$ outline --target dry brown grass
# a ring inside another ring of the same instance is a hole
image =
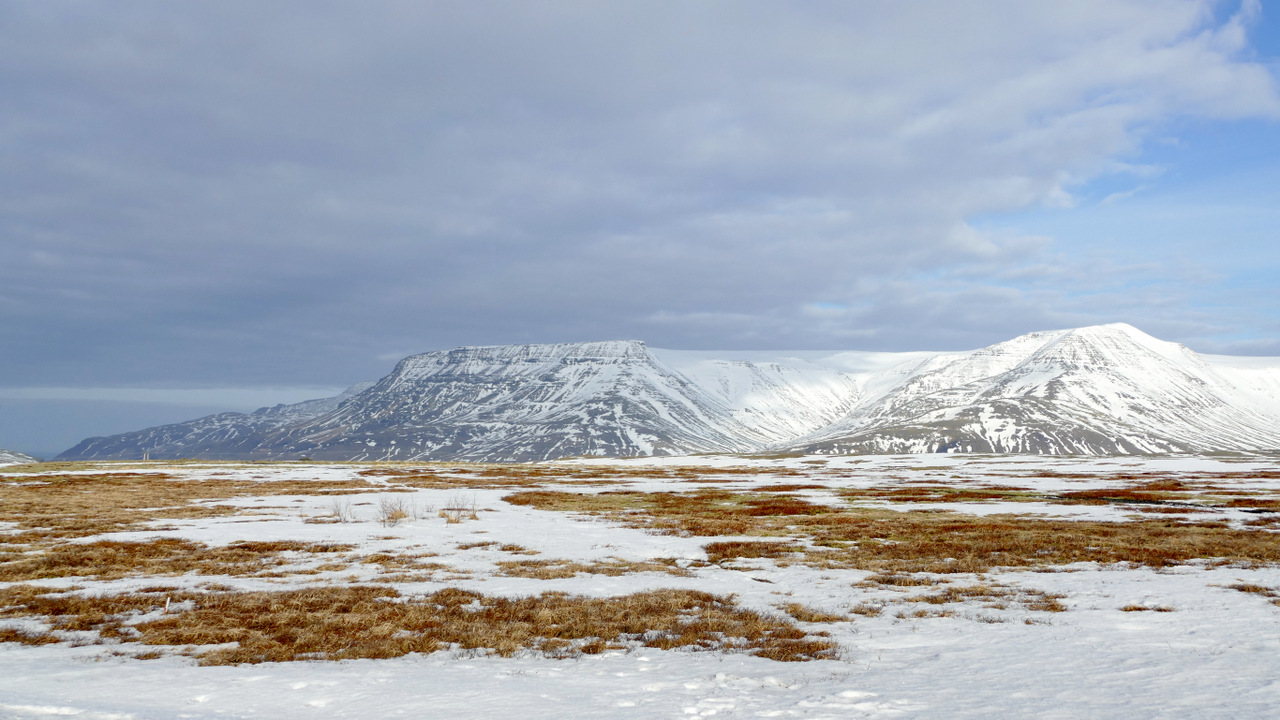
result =
[[[1246,593],[1255,594],[1268,599],[1274,605],[1280,606],[1280,589],[1248,583],[1238,583],[1226,587],[1231,589]]]
[[[605,560],[585,563],[563,559],[553,560],[535,560],[503,561],[497,562],[501,575],[547,580],[572,578],[578,574],[594,574],[610,576],[620,576],[634,573],[655,572],[681,577],[690,575],[689,571],[679,566],[674,559],[666,558],[643,561],[633,561],[616,558],[610,558]]]
[[[157,521],[225,516],[255,510],[211,503],[234,498],[285,495],[346,495],[370,492],[394,492],[405,490],[373,486],[363,480],[327,480],[323,481],[234,479],[225,477],[209,477],[202,479],[181,479],[162,473],[118,472],[76,475],[0,476],[0,521],[14,523],[22,533],[23,542],[57,538],[63,539],[115,532],[144,530]]]
[[[348,545],[303,543],[294,541],[241,542],[219,547],[213,547],[181,539],[163,538],[145,542],[125,542],[105,540],[87,543],[65,543],[34,552],[6,556],[0,563],[0,581],[17,582],[56,577],[95,577],[100,580],[142,575],[178,575],[190,572],[207,575],[242,575],[273,576],[279,574],[279,568],[300,558],[284,558],[282,553],[299,553],[309,555],[347,552],[354,548]]]
[[[948,585],[939,592],[930,594],[907,597],[902,602],[921,602],[935,605],[981,601],[988,607],[1004,610],[1009,602],[1015,602],[1029,610],[1047,612],[1063,612],[1067,610],[1066,606],[1059,602],[1065,595],[1048,593],[1038,590],[1012,587],[1001,585],[976,584],[965,586]]]
[[[706,544],[704,548],[711,563],[719,563],[744,558],[777,558],[789,556],[801,549],[789,543],[768,541],[723,541]]]
[[[883,604],[864,602],[856,605],[850,608],[850,612],[856,614],[866,617],[878,617],[882,612],[884,607]]]
[[[718,468],[694,467],[630,467],[606,465],[510,464],[471,464],[439,463],[406,467],[378,467],[360,472],[361,476],[383,478],[408,487],[436,489],[484,489],[529,487],[552,483],[559,485],[611,485],[637,480],[665,480],[675,482],[723,482],[756,476],[785,477],[803,475],[794,469],[742,466]]]
[[[826,612],[798,603],[786,603],[779,608],[798,621],[809,623],[820,623],[843,622],[851,620],[847,615]]]
[[[937,585],[946,582],[937,577],[900,574],[882,574],[876,573],[865,578],[854,586],[861,587],[870,587],[878,585],[894,587],[916,587]]]
[[[839,491],[840,495],[850,500],[871,500],[908,503],[943,503],[1001,501],[1026,502],[1042,499],[1039,495],[1026,488],[999,486],[964,484],[949,485],[906,483],[865,488],[846,488]]]
[[[560,658],[640,645],[664,649],[739,651],[784,662],[833,657],[838,649],[832,641],[811,637],[785,621],[740,608],[729,598],[688,590],[658,590],[611,598],[587,598],[555,593],[520,599],[496,598],[457,589],[446,589],[419,599],[403,599],[393,589],[367,586],[319,588],[284,592],[147,594],[101,597],[42,594],[17,585],[0,591],[0,617],[41,617],[55,630],[94,630],[104,637],[156,646],[173,646],[196,654],[202,664],[213,665],[320,659],[387,658],[446,649],[488,651],[506,657],[525,650]],[[200,653],[199,646],[235,644]],[[18,642],[46,642],[35,636],[23,636]],[[170,600],[172,612],[162,612]]]
[[[899,512],[885,509],[820,507],[812,512],[789,514],[780,496],[710,489],[691,493],[612,492],[585,494],[542,490],[517,493],[506,498],[508,502],[549,510],[574,511],[602,516],[625,525],[684,535],[755,535],[808,540],[817,547],[806,551],[803,562],[822,568],[853,568],[892,573],[981,573],[995,567],[1029,568],[1082,562],[1125,563],[1161,567],[1202,559],[1243,565],[1280,562],[1280,535],[1263,530],[1233,528],[1224,522],[1183,522],[1173,517],[1154,517],[1121,522],[1077,521],[1010,515],[978,516],[945,512]],[[714,563],[733,557],[750,557],[728,545],[713,543],[706,547]],[[775,514],[761,514],[761,508],[777,509]]]

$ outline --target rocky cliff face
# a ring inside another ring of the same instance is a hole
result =
[[[370,460],[450,459],[492,461],[527,461],[579,455],[624,456],[727,452],[792,451],[823,453],[996,452],[1096,454],[1280,449],[1280,359],[1201,357],[1181,346],[1156,340],[1125,324],[1030,334],[977,351],[961,353],[701,353],[650,349],[636,341],[463,348],[408,357],[382,380],[330,399],[260,410],[250,415],[229,413],[108,438],[90,438],[61,458],[211,457]]]

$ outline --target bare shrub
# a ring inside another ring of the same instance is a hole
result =
[[[355,515],[350,498],[342,497],[337,497],[331,500],[330,509],[331,511],[330,516],[340,523],[349,523],[355,521]]]
[[[379,522],[385,527],[391,527],[396,525],[400,522],[415,516],[416,512],[412,502],[400,497],[388,498],[383,497],[379,501],[377,517]]]
[[[474,495],[467,497],[459,494],[452,495],[447,503],[439,512],[439,517],[444,518],[448,524],[455,524],[460,523],[465,519],[478,520],[478,506]]]

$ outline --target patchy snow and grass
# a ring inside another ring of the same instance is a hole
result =
[[[701,457],[571,461],[517,466],[150,463],[20,467],[0,479],[0,717],[152,718],[157,717],[655,717],[720,715],[758,717],[1266,717],[1280,700],[1272,665],[1280,650],[1279,463],[1260,457],[1061,458],[946,455],[874,457]],[[1026,536],[1016,544],[980,545],[972,537],[996,526]],[[1126,562],[1072,560],[1105,550]],[[1157,536],[1165,550],[1126,544]]]

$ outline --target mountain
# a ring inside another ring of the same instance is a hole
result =
[[[1280,450],[1280,359],[1201,356],[1178,344],[1160,341],[1126,324],[1033,333],[975,351],[951,353],[696,352],[652,349],[636,341],[461,348],[407,357],[381,381],[356,387],[335,398],[261,409],[251,414],[228,413],[107,438],[89,438],[59,458],[112,459],[182,457],[522,461],[581,455],[612,456],[670,455],[709,452],[902,453],[935,452],[1001,452],[1069,454]]]
[[[230,412],[217,414],[182,423],[166,425],[108,437],[94,437],[84,440],[71,449],[59,455],[57,459],[171,459],[189,457],[220,459],[239,459],[262,453],[259,449],[271,432],[280,428],[304,423],[334,410],[345,400],[369,388],[373,383],[366,382],[354,386],[335,397],[259,409],[251,414]]]
[[[4,465],[23,464],[37,462],[40,461],[36,458],[19,452],[0,449],[0,466]]]
[[[1181,345],[1160,341],[1130,326],[1119,324],[1053,332],[1033,333],[971,353],[935,356],[916,368],[900,384],[875,397],[867,397],[847,417],[794,444],[797,451],[821,453],[899,453],[944,451],[1091,454],[1270,450],[1280,448],[1280,362],[1253,362],[1252,374],[1240,363],[1200,356]]]

